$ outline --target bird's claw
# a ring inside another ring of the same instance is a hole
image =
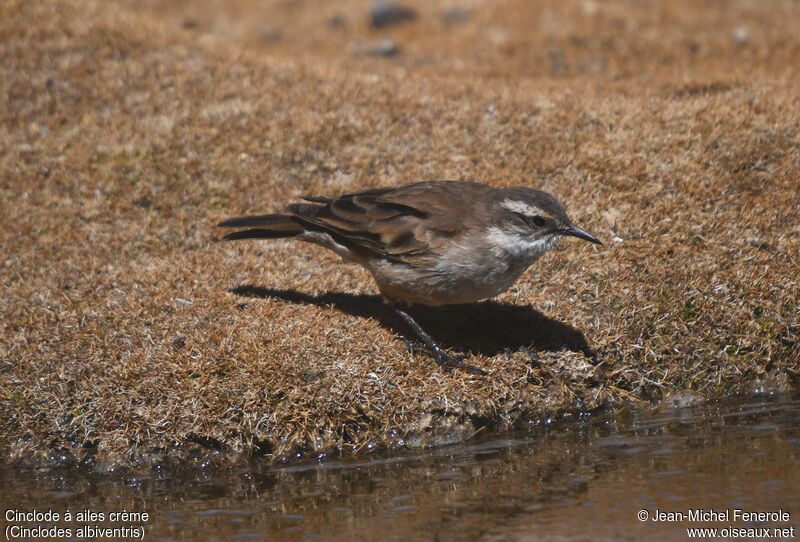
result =
[[[462,360],[468,357],[464,354],[453,355],[438,347],[433,350],[432,355],[437,363],[446,370],[449,370],[455,368],[464,370],[472,374],[484,375],[484,376],[489,374],[485,371],[475,366],[463,362]]]
[[[412,354],[416,352],[423,351],[429,353],[434,359],[438,365],[442,367],[446,372],[454,368],[464,370],[472,374],[487,375],[489,374],[482,369],[463,362],[468,356],[463,353],[450,354],[450,353],[437,346],[432,348],[420,342],[414,341],[402,336],[399,337],[407,350]]]

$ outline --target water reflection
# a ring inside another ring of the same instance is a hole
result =
[[[31,475],[2,467],[3,503],[22,509],[44,508],[147,511],[154,517],[146,526],[149,540],[302,540],[321,537],[326,540],[374,539],[387,540],[630,540],[649,539],[687,540],[685,528],[694,524],[640,522],[635,515],[640,509],[673,511],[699,508],[789,511],[792,520],[786,525],[799,525],[800,511],[800,400],[707,407],[624,417],[594,417],[533,427],[523,435],[420,453],[378,458],[292,465],[275,468],[255,467],[223,472],[207,469],[152,472],[121,477],[93,475],[82,471],[47,471]]]

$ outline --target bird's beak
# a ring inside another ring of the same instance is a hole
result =
[[[561,231],[562,235],[572,236],[577,237],[596,244],[602,244],[602,242],[594,236],[586,231],[572,224],[567,228]]]

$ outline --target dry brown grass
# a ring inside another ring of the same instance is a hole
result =
[[[313,4],[243,0],[232,2],[122,2],[115,10],[100,2],[65,0],[49,2],[6,1],[0,7],[0,177],[2,185],[0,369],[0,440],[11,458],[46,458],[54,450],[83,451],[117,461],[179,456],[191,440],[231,452],[280,454],[404,441],[411,446],[467,438],[486,424],[498,430],[547,413],[652,398],[688,389],[711,396],[761,385],[791,387],[798,379],[800,216],[800,39],[794,29],[800,4],[789,2],[477,2],[467,22],[447,27],[437,19],[445,2],[425,3],[419,20],[378,34],[366,26],[367,1],[348,1],[316,11]],[[218,245],[213,224],[226,215],[279,209],[298,195],[438,178],[462,178],[541,187],[561,196],[576,221],[608,242],[601,248],[566,241],[496,302],[417,313],[432,334],[450,347],[467,347],[491,378],[439,371],[427,357],[408,354],[395,336],[403,329],[382,310],[368,275],[316,248],[283,242]],[[399,57],[382,60],[358,54],[362,44],[388,33],[403,47]],[[339,10],[349,15],[345,30],[328,27],[327,18]],[[279,35],[258,25],[265,6]]]

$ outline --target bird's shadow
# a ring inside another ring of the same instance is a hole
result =
[[[489,300],[477,303],[436,307],[415,306],[408,311],[420,325],[443,347],[489,356],[493,356],[503,352],[527,349],[534,351],[549,351],[568,350],[583,353],[590,357],[595,357],[583,333],[574,327],[548,317],[528,306],[519,306]],[[273,289],[252,285],[242,285],[229,290],[236,295],[253,298],[274,298],[294,303],[333,307],[347,314],[375,319],[384,327],[404,337],[414,337],[413,333],[407,326],[379,296],[342,293],[327,293],[320,295],[312,295],[292,290]]]

